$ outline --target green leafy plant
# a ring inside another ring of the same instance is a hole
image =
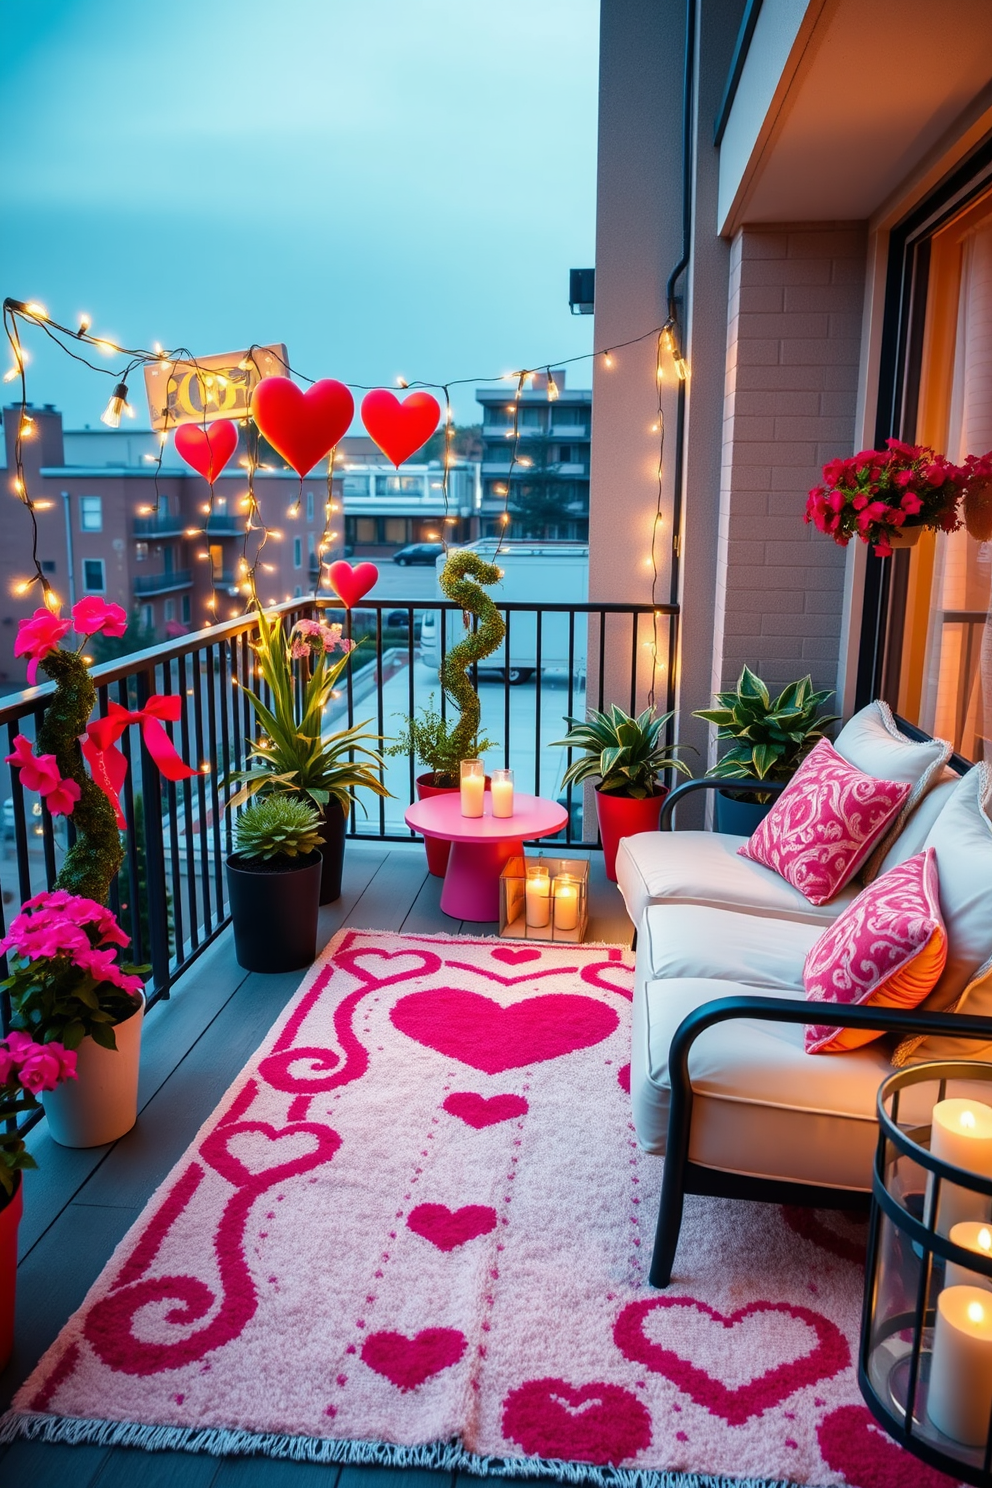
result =
[[[236,821],[235,838],[237,855],[248,862],[267,863],[274,867],[282,866],[287,862],[308,857],[321,848],[320,818],[315,809],[300,798],[279,792],[269,794],[251,803]]]
[[[463,758],[479,758],[489,749],[494,747],[493,742],[484,736],[471,739],[466,747],[456,735],[454,723],[444,718],[435,706],[435,695],[431,694],[426,706],[415,716],[395,715],[404,718],[404,727],[393,743],[382,752],[389,757],[413,754],[417,763],[427,768],[431,773],[433,785],[439,787],[457,787],[460,779],[460,764]]]
[[[226,783],[241,783],[228,805],[236,808],[258,792],[297,792],[322,810],[333,799],[349,810],[355,789],[363,787],[384,798],[390,794],[381,780],[382,756],[367,744],[378,737],[365,732],[367,721],[324,736],[323,715],[354,649],[351,642],[342,638],[340,625],[328,626],[314,620],[299,620],[287,637],[279,618],[270,619],[258,611],[259,641],[254,645],[259,671],[272,700],[269,707],[256,692],[248,691],[262,736],[249,743],[250,769],[229,773]],[[300,665],[301,676],[297,679],[295,663]]]
[[[718,740],[730,739],[735,741],[709,773],[716,778],[786,781],[837,717],[818,713],[821,706],[832,694],[831,690],[814,691],[810,675],[788,685],[774,700],[765,683],[745,666],[734,690],[716,694],[717,708],[696,711],[693,716],[716,725]]]
[[[568,716],[565,720],[570,730],[565,739],[554,742],[556,746],[582,750],[582,755],[573,761],[564,774],[563,785],[578,784],[599,775],[601,793],[643,799],[659,794],[658,775],[665,769],[674,769],[685,775],[691,774],[686,764],[677,757],[677,751],[690,746],[677,745],[669,749],[662,740],[662,734],[672,716],[669,712],[656,717],[654,708],[648,708],[634,718],[616,704],[606,713],[591,711],[585,722]]]

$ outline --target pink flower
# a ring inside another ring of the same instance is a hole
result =
[[[89,972],[97,983],[108,982],[125,991],[136,994],[141,992],[144,985],[140,977],[124,973],[116,963],[114,950],[89,948],[73,956],[74,963],[82,969]]]
[[[21,733],[14,738],[14,752],[5,757],[5,761],[21,771],[21,783],[26,789],[45,795],[59,784],[59,773],[55,755],[48,754],[35,757],[29,740]]]
[[[33,685],[36,681],[39,662],[56,649],[71,627],[71,621],[60,619],[43,606],[36,609],[31,619],[20,619],[18,634],[14,646],[14,656],[26,655],[30,658],[27,670],[27,681]]]
[[[81,795],[81,787],[74,781],[68,778],[61,780],[51,789],[46,793],[44,798],[50,812],[54,815],[71,815]]]
[[[35,1094],[44,1091],[53,1091],[63,1077],[63,1059],[67,1052],[59,1046],[62,1058],[52,1046],[35,1044],[32,1049],[22,1061],[18,1073],[19,1081],[24,1088]]]
[[[86,636],[101,632],[111,637],[122,637],[127,629],[127,615],[123,607],[115,603],[107,603],[95,596],[87,596],[76,603],[72,609],[72,626],[76,633]]]

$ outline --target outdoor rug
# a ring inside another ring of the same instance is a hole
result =
[[[662,1162],[638,1152],[628,1106],[632,956],[616,946],[514,947],[497,941],[346,930],[337,936],[273,1030],[158,1192],[17,1397],[0,1436],[411,1466],[631,1486],[725,1482],[930,1488],[948,1481],[896,1448],[871,1422],[854,1380],[865,1228],[852,1218],[721,1200],[689,1199],[673,1286],[659,1293],[646,1285]]]

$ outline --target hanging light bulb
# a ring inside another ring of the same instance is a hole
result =
[[[116,384],[106,408],[101,416],[101,422],[112,428],[119,428],[122,413],[126,412],[130,417],[134,417],[134,410],[127,404],[128,389],[125,383],[121,382]]]

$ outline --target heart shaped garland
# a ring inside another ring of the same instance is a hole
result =
[[[411,392],[402,403],[390,390],[379,389],[366,393],[361,406],[362,421],[369,435],[396,468],[424,445],[437,428],[441,415],[440,406],[432,394],[422,391]]]
[[[222,419],[214,422],[205,428],[197,424],[185,424],[178,427],[175,433],[175,446],[177,454],[212,486],[236,450],[238,443],[238,429],[232,421]]]
[[[324,458],[346,433],[354,414],[354,401],[348,387],[333,379],[320,379],[304,392],[286,376],[263,377],[252,393],[251,413],[260,432],[302,479]]]

